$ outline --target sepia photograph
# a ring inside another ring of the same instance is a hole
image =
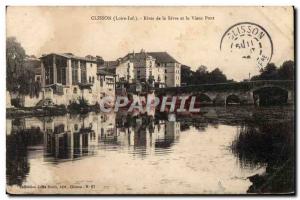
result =
[[[295,108],[296,90],[295,57],[295,10],[293,6],[17,6],[6,6],[6,94],[6,193],[10,195],[296,195],[296,174]]]

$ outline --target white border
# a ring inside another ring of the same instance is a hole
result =
[[[6,173],[5,148],[6,150],[5,139],[5,109],[6,104],[5,101],[5,89],[6,91],[5,78],[6,71],[5,68],[5,37],[6,39],[5,30],[5,10],[7,5],[25,5],[29,6],[40,5],[79,5],[109,5],[113,6],[130,5],[136,5],[134,6],[143,5],[162,6],[173,5],[177,6],[184,5],[188,5],[192,6],[196,5],[201,6],[201,5],[210,6],[222,6],[239,5],[243,6],[258,5],[258,6],[262,5],[266,6],[271,5],[275,6],[286,5],[294,5],[297,10],[296,15],[299,11],[300,5],[300,0],[288,0],[284,1],[282,0],[278,1],[274,0],[253,0],[249,1],[233,0],[222,1],[214,0],[204,0],[200,1],[190,0],[186,0],[182,1],[178,0],[162,0],[158,1],[144,0],[105,0],[101,1],[93,0],[64,0],[66,1],[58,0],[43,0],[39,1],[35,0],[2,0],[0,3],[0,44],[1,48],[0,53],[0,100],[0,128],[1,132],[0,145],[1,154],[0,159],[0,175],[1,173],[0,182],[0,199],[7,199],[12,197],[7,196],[5,192],[6,184],[5,171]],[[49,199],[54,197],[37,197],[37,199]],[[297,144],[299,144],[299,140],[300,136],[296,133],[297,137]],[[27,199],[32,197],[18,197],[18,199]],[[296,27],[299,27],[299,20],[296,21]],[[299,51],[295,51],[297,52],[296,58],[299,58]],[[298,68],[297,73],[297,77],[299,77],[300,73]],[[299,191],[299,183],[297,183],[297,191]],[[81,199],[86,199],[89,197],[78,197]],[[299,154],[297,151],[297,160],[299,160]],[[299,105],[299,98],[297,98],[297,105]],[[112,196],[107,198],[113,199],[116,198]],[[215,199],[218,197],[210,197],[210,199]],[[297,117],[297,125],[300,119]],[[299,46],[299,39],[297,42],[297,46]],[[127,199],[132,197],[123,197]],[[230,199],[233,197],[224,197]],[[237,197],[238,200],[243,197]],[[161,197],[158,199],[162,199],[165,197]],[[297,95],[299,92],[297,88]],[[279,199],[283,198],[285,197],[279,197]],[[297,169],[298,174],[299,166]],[[138,197],[141,198],[146,198],[144,197]],[[184,198],[182,197],[176,197],[179,198]],[[201,197],[204,198],[209,198],[207,197]],[[298,89],[299,86],[297,82]]]

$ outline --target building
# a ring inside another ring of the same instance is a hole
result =
[[[162,81],[163,79],[166,86],[167,87],[179,87],[181,82],[181,64],[177,61],[171,56],[166,52],[149,52],[148,54],[155,58],[156,66],[158,68],[157,73],[158,80],[160,77],[161,79],[160,74],[164,74],[164,77],[162,77]],[[164,72],[161,72],[163,71],[158,69],[164,69]]]
[[[146,52],[142,50],[138,53],[128,53],[125,57],[118,59],[118,61],[114,66],[118,82],[124,80],[130,83],[136,80],[143,82],[149,82],[154,81],[155,87],[176,87],[180,86],[181,80],[181,64],[166,52]]]
[[[110,96],[114,97],[115,95],[115,76],[114,74],[101,69],[99,69],[97,73],[97,78],[100,82],[100,99],[101,99],[106,96]]]
[[[87,99],[88,104],[93,105],[100,101],[101,93],[109,93],[110,95],[114,95],[114,84],[115,82],[114,75],[108,73],[104,75],[104,71],[99,72],[98,69],[102,63],[102,58],[98,56],[94,57],[93,56],[79,57],[70,53],[58,54],[57,52],[41,56],[42,86],[44,89],[44,99],[49,99],[53,100],[53,103],[59,105],[63,104],[66,105],[77,101],[81,98]],[[105,87],[109,85],[109,89]]]
[[[134,71],[134,64],[130,59],[124,58],[122,58],[118,60],[118,64],[116,68],[116,75],[118,78],[116,79],[120,82],[121,81],[125,81],[131,83],[132,83],[135,78]]]

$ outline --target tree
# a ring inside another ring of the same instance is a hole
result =
[[[181,69],[181,77],[182,82],[187,84],[188,85],[207,84],[220,83],[231,82],[234,80],[228,80],[227,78],[219,68],[216,68],[210,72],[208,70],[207,72],[207,67],[201,64],[195,72],[189,69],[191,68],[184,65],[183,65]]]
[[[206,74],[207,72],[207,67],[203,65],[200,65],[196,71],[198,73],[202,74]]]
[[[265,68],[263,70],[261,74],[261,79],[264,80],[277,80],[278,78],[278,73],[276,65],[274,63],[271,63],[267,64]]]
[[[199,66],[195,73],[195,75],[192,80],[193,80],[193,84],[204,84],[208,82],[208,76],[209,72],[207,71],[207,67],[203,65]]]
[[[31,97],[36,96],[38,97],[41,87],[40,82],[35,81],[35,75],[34,68],[38,67],[35,63],[26,61],[26,53],[24,49],[21,45],[16,39],[15,37],[8,37],[6,41],[6,50],[7,72],[6,82],[7,86],[7,90],[11,92],[17,92],[23,95],[30,95]],[[30,58],[34,58],[33,54]]]
[[[193,81],[190,79],[192,78],[194,73],[196,72],[192,71],[190,67],[185,65],[182,65],[181,68],[181,83],[184,83],[188,85],[192,83]]]
[[[219,68],[217,68],[215,69],[209,73],[209,83],[222,83],[227,82],[227,78]]]
[[[285,80],[294,80],[294,62],[290,60],[289,61],[285,61],[280,67],[278,70],[278,74],[280,79]]]
[[[290,60],[289,61],[285,61],[279,68],[273,63],[269,63],[265,68],[261,70],[260,74],[252,77],[251,80],[294,80],[294,62]]]
[[[24,68],[23,68],[26,55],[24,48],[21,45],[16,39],[15,37],[8,37],[6,40],[6,53],[7,71],[7,75],[6,79],[7,89],[9,91],[17,91],[20,86],[18,83],[19,76],[21,76],[21,74],[24,74]]]

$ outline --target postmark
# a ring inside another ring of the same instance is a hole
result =
[[[273,43],[270,34],[261,26],[257,24],[250,22],[242,22],[233,25],[226,30],[221,39],[220,46],[220,50],[232,55],[239,56],[242,60],[247,61],[252,61],[260,69],[264,68],[267,64],[271,61],[273,53]]]

